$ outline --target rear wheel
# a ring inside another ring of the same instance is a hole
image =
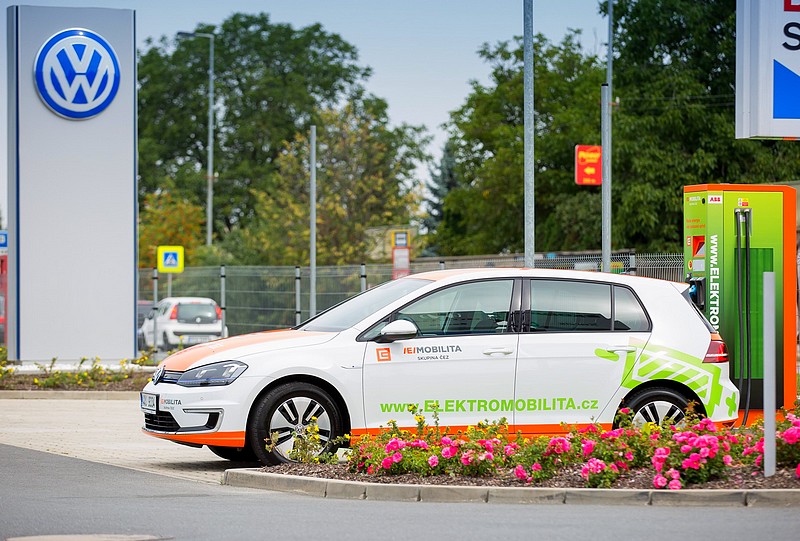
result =
[[[294,449],[297,436],[305,434],[309,426],[315,422],[319,430],[319,442],[323,451],[331,451],[329,441],[343,435],[343,421],[337,405],[327,392],[312,384],[296,382],[283,384],[270,391],[258,400],[251,414],[248,429],[248,436],[256,457],[264,464],[271,465],[293,461],[289,453]],[[274,446],[271,451],[267,451],[267,439],[274,435]]]
[[[241,447],[231,447],[211,446],[207,446],[213,453],[221,458],[236,462],[255,462],[258,460],[255,454],[249,446]]]
[[[633,412],[633,426],[641,426],[649,422],[659,425],[666,423],[678,425],[684,420],[689,400],[686,396],[669,388],[659,387],[654,387],[639,392],[631,396],[625,405]]]

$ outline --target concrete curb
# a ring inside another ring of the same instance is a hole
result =
[[[243,469],[229,469],[224,472],[222,485],[286,492],[324,498],[396,501],[463,503],[477,502],[507,504],[639,505],[668,506],[719,506],[800,507],[800,489],[776,490],[709,490],[691,489],[678,491],[626,489],[563,489],[520,487],[475,487],[443,485],[389,484],[324,479],[262,472],[257,468]]]
[[[139,400],[139,391],[133,391],[66,390],[0,390],[0,399],[45,399],[68,400]]]

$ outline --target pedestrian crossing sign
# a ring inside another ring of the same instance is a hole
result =
[[[184,269],[184,246],[158,246],[157,253],[157,267],[159,273],[181,273]]]

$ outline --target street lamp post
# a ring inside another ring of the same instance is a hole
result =
[[[212,244],[213,222],[213,192],[214,170],[214,53],[215,35],[210,33],[188,32],[178,32],[178,37],[187,38],[191,38],[195,37],[206,38],[210,40],[209,59],[209,94],[208,117],[208,144],[207,149],[208,153],[207,174],[207,226],[206,245],[210,246]]]

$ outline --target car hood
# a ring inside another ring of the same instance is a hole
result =
[[[240,359],[247,356],[266,352],[321,344],[330,340],[339,333],[332,332],[312,332],[287,329],[288,330],[268,331],[237,336],[196,345],[173,354],[160,363],[166,370],[175,371],[184,371],[199,366],[223,360]]]

